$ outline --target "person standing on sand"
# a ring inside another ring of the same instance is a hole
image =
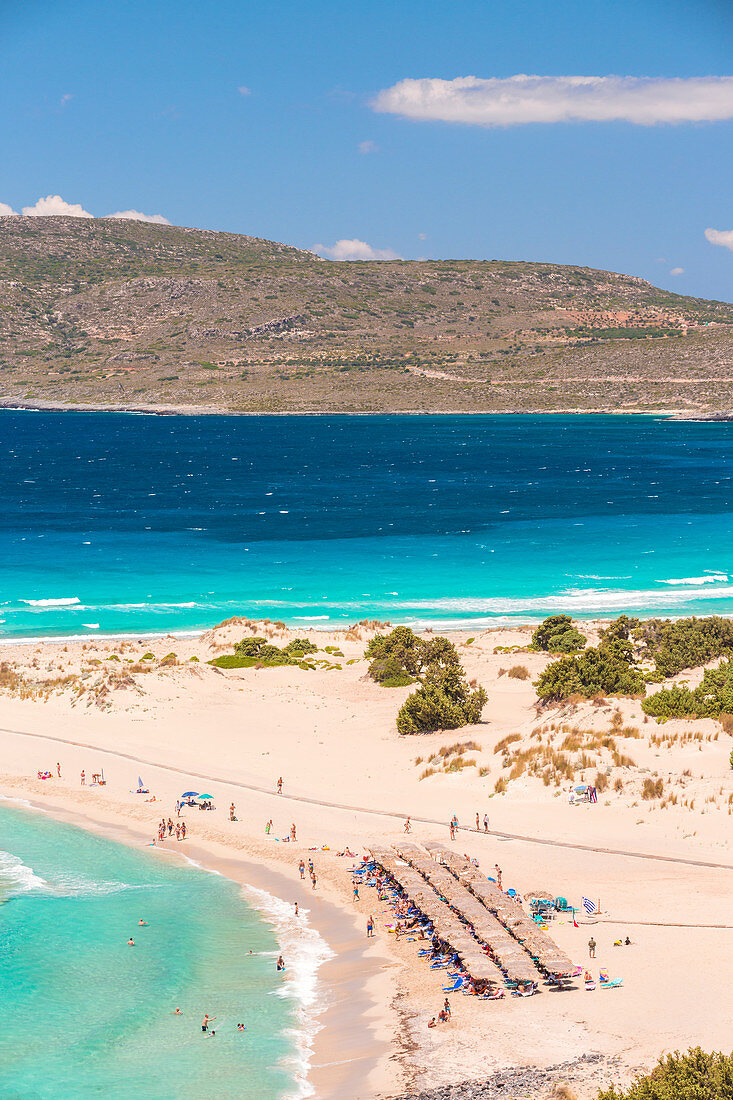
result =
[[[81,772],[81,785],[84,786],[85,784],[85,772],[83,769]]]
[[[496,863],[495,868],[496,880],[498,888],[501,890],[502,888],[502,872],[500,867]]]
[[[302,857],[299,863],[299,867],[300,879],[304,881],[305,869],[305,864]]]
[[[373,938],[374,934],[374,918],[370,915],[367,921],[366,928],[366,934],[367,938]]]
[[[313,871],[311,875],[312,887],[313,891],[314,890],[316,889],[317,877],[315,871]]]
[[[283,781],[282,776],[278,778],[277,785],[277,792],[280,796],[282,793]]]
[[[185,841],[186,835],[186,826],[185,821],[181,823],[181,839]]]
[[[229,815],[229,820],[233,822],[236,820],[235,813],[235,805],[233,802],[230,804]]]
[[[355,881],[353,885],[353,898],[355,902],[359,901],[359,884]]]
[[[297,901],[295,904],[294,902],[294,914],[297,918],[299,914],[299,909]]]
[[[408,816],[404,823],[404,832],[408,834],[411,832],[411,826],[410,817]]]
[[[290,833],[292,841],[296,841],[296,827],[295,823],[291,823],[291,829]]]
[[[487,813],[485,813],[483,820],[484,832],[487,833],[489,832],[489,818]]]
[[[596,949],[597,945],[595,940],[592,936],[588,942],[589,958],[595,958]]]
[[[177,817],[180,817],[181,805],[181,804],[180,800],[177,800],[175,806]]]
[[[449,834],[452,842],[455,838],[455,829],[452,819],[449,824]]]
[[[480,819],[479,812],[477,812],[476,815],[476,831],[479,832],[480,830]]]
[[[57,771],[57,777],[61,779],[61,766],[59,762],[58,761],[56,765]]]

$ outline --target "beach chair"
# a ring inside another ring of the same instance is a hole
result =
[[[512,991],[512,995],[524,997],[534,996],[536,989],[534,983],[528,982],[520,985]]]
[[[624,983],[622,978],[609,979],[607,970],[601,970],[599,973],[599,977],[601,988],[618,988]]]
[[[465,978],[459,976],[452,985],[442,987],[442,991],[447,993],[451,992],[455,992],[462,988],[465,982]]]

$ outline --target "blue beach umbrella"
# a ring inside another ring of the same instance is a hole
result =
[[[199,797],[198,792],[188,791],[190,792],[184,792],[182,796],[180,797],[186,798],[188,797],[195,798]]]

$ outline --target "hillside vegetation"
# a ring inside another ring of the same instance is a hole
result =
[[[0,396],[4,401],[123,407],[203,407],[237,411],[540,411],[570,409],[674,409],[717,413],[732,407],[733,306],[670,294],[636,277],[561,265],[496,261],[329,262],[291,247],[251,237],[120,220],[0,217]]]

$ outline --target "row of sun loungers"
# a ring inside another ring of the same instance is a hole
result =
[[[427,842],[426,846],[434,857],[440,861],[458,881],[464,885],[488,910],[492,912],[507,931],[526,951],[545,975],[564,976],[573,975],[577,969],[570,959],[557,946],[544,930],[525,914],[519,903],[499,889],[496,884],[486,879],[470,861],[454,853],[443,844]]]
[[[415,845],[400,845],[398,849],[406,860],[424,877],[471,926],[476,939],[489,949],[490,956],[511,982],[522,983],[536,983],[541,978],[537,968],[528,955],[500,922],[496,915],[486,908],[447,867],[435,861]]]
[[[454,853],[443,844],[426,842],[425,849],[407,841],[392,848],[372,848],[372,856],[431,924],[435,932],[461,959],[465,970],[475,982],[501,984],[506,981],[513,986],[534,988],[541,976],[556,978],[574,975],[578,970],[542,929],[526,915],[519,904],[484,877],[470,861]]]
[[[393,849],[372,848],[372,856],[383,868],[431,924],[437,936],[447,944],[460,958],[464,968],[474,981],[499,984],[503,982],[503,974],[497,965],[484,953],[476,939],[471,935],[465,924],[446,901],[442,900],[433,888],[419,872],[398,859]]]

